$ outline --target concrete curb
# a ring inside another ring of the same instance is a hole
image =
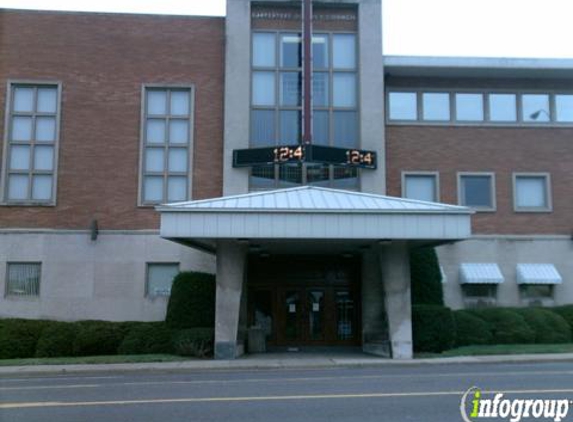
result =
[[[372,357],[320,356],[313,357],[308,355],[304,357],[294,356],[283,357],[255,356],[250,356],[234,360],[194,360],[178,362],[119,364],[88,364],[12,366],[0,367],[0,377],[12,375],[55,374],[117,372],[154,371],[174,372],[183,371],[232,370],[293,369],[312,369],[350,367],[391,367],[425,365],[439,365],[493,363],[541,363],[573,361],[573,353],[557,354],[494,355],[488,356],[476,356],[441,358],[430,358],[407,360],[395,360]]]

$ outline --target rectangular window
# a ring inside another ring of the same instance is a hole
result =
[[[455,93],[456,111],[456,120],[462,122],[480,122],[484,120],[484,110],[483,95],[478,93]]]
[[[555,95],[555,101],[556,121],[563,123],[573,123],[573,95],[570,94],[564,95]]]
[[[60,86],[56,84],[42,84],[12,83],[9,88],[8,101],[8,114],[4,155],[5,159],[3,176],[4,202],[12,204],[32,205],[41,204],[53,205],[55,201],[57,158],[59,140]]]
[[[423,120],[428,121],[450,121],[450,99],[448,93],[423,93],[422,96],[423,116]]]
[[[489,94],[489,120],[493,122],[515,122],[517,119],[516,98],[516,94]]]
[[[389,120],[400,120],[413,121],[417,120],[417,94],[414,92],[389,92]]]
[[[515,211],[544,212],[551,211],[551,198],[549,184],[549,174],[513,174],[514,188],[514,207]]]
[[[11,296],[30,297],[39,296],[40,291],[41,263],[7,263],[7,270],[6,296]]]
[[[493,174],[475,173],[463,173],[458,175],[459,197],[459,201],[460,205],[466,206],[483,211],[491,211],[495,210],[495,182]]]
[[[525,94],[521,96],[522,102],[522,118],[523,122],[549,122],[551,119],[549,104],[549,95],[545,94]]]
[[[519,287],[523,299],[553,299],[553,285],[547,284],[523,284],[519,286]]]
[[[492,306],[496,304],[498,284],[465,284],[461,286],[464,299],[465,306],[469,308],[480,308]]]
[[[150,297],[159,296],[169,296],[171,292],[171,289],[174,277],[179,273],[179,263],[147,263],[146,296]]]
[[[402,184],[402,196],[406,198],[425,201],[436,202],[439,200],[438,189],[438,173],[403,173]]]
[[[189,178],[191,170],[191,151],[193,100],[193,88],[166,88],[144,87],[144,117],[142,138],[142,172],[141,203],[144,205],[189,200],[190,183]]]

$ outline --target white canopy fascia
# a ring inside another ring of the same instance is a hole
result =
[[[306,186],[297,188],[254,193],[213,199],[169,204],[157,207],[161,215],[161,236],[165,238],[222,239],[238,238],[265,239],[411,239],[456,240],[468,238],[471,234],[470,216],[473,212],[466,207],[354,192]]]

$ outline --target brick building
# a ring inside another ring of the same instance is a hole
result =
[[[322,0],[307,8],[297,2],[228,0],[226,18],[0,10],[0,130],[1,136],[0,231],[0,316],[61,319],[160,320],[164,316],[172,275],[183,269],[217,273],[216,357],[231,358],[243,352],[248,327],[262,326],[272,348],[350,346],[383,356],[411,357],[408,249],[424,245],[439,245],[446,301],[450,307],[570,303],[573,298],[572,202],[573,64],[570,60],[525,60],[382,57],[381,0]]]

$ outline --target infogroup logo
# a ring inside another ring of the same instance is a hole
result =
[[[564,420],[568,415],[569,409],[573,402],[568,399],[506,399],[504,393],[491,393],[491,397],[487,398],[480,388],[474,386],[466,391],[462,397],[460,406],[460,410],[462,418],[465,422],[473,422],[490,418],[506,419],[512,422],[519,422],[523,419],[529,419],[547,420],[557,422]]]

